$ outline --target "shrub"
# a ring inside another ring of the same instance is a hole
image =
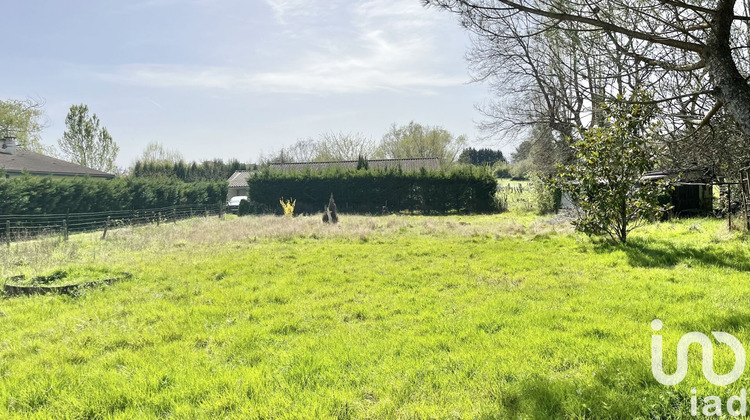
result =
[[[562,192],[560,188],[556,186],[552,180],[539,177],[540,176],[533,176],[532,181],[533,179],[532,187],[535,205],[539,214],[555,213],[561,206]]]
[[[294,211],[296,204],[296,200],[289,199],[285,201],[282,197],[279,201],[282,207],[284,215],[288,217],[293,217]]]
[[[576,229],[590,235],[606,235],[625,244],[629,232],[661,214],[667,209],[659,203],[667,188],[662,182],[640,180],[642,175],[653,167],[655,126],[651,124],[655,111],[654,107],[635,102],[627,102],[620,98],[615,103],[606,107],[607,123],[602,126],[591,128],[585,131],[580,140],[571,143],[576,153],[576,161],[562,168],[557,183],[557,187],[569,192],[572,199],[577,204],[578,216],[575,222]],[[642,94],[633,99],[643,103]]]
[[[253,209],[251,203],[247,200],[244,199],[240,201],[238,208],[238,216],[243,216],[248,215],[253,213]]]

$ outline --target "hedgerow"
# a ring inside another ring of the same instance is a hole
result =
[[[119,178],[107,180],[84,177],[58,178],[25,175],[0,180],[0,214],[49,214],[78,213],[159,208],[188,204],[193,205],[217,206],[225,201],[228,187],[226,181],[221,181],[186,183],[176,179],[134,178]]]
[[[267,169],[249,178],[250,200],[274,212],[281,211],[277,201],[282,197],[293,197],[297,200],[296,209],[297,213],[313,213],[322,211],[332,193],[340,211],[354,213],[371,213],[413,211],[429,214],[454,212],[473,213],[485,213],[493,210],[493,197],[496,187],[496,181],[485,169],[468,167],[446,172],[429,172],[425,170],[418,172],[404,172],[398,169],[385,171],[332,169],[322,172],[275,172]]]

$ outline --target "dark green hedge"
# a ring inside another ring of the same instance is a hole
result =
[[[322,211],[332,192],[339,211],[357,213],[380,213],[385,206],[388,211],[416,211],[426,213],[445,213],[454,211],[472,213],[488,212],[493,210],[493,197],[496,187],[496,180],[482,168],[469,167],[449,172],[415,172],[358,170],[354,171],[332,170],[325,172],[304,172],[280,173],[266,170],[249,178],[250,200],[275,213],[280,212],[279,198],[283,197],[297,199],[295,213],[313,213]]]
[[[225,201],[228,187],[226,181],[187,183],[174,179],[118,178],[111,180],[94,179],[86,177],[56,178],[26,175],[7,179],[0,179],[0,214],[56,214],[112,211],[170,207],[184,204],[217,206]]]

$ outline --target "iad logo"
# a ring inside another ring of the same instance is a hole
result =
[[[651,345],[652,361],[651,365],[654,378],[660,383],[668,386],[677,385],[686,378],[688,367],[688,349],[691,344],[699,344],[702,351],[702,369],[704,377],[711,383],[718,386],[725,386],[737,381],[744,371],[746,362],[745,349],[736,337],[724,332],[711,332],[718,342],[728,345],[733,350],[735,357],[735,362],[731,371],[723,375],[715,374],[713,364],[713,354],[714,346],[709,337],[699,332],[690,332],[681,337],[677,346],[677,367],[674,374],[666,374],[663,369],[663,344],[661,335],[652,335]],[[746,390],[742,389],[739,396],[733,396],[728,399],[726,406],[727,413],[733,416],[746,415]],[[708,396],[702,399],[704,404],[702,411],[703,415],[710,416],[722,416],[722,402],[719,396]],[[696,390],[692,388],[691,407],[691,415],[698,416],[698,406]],[[660,331],[663,327],[662,320],[654,319],[651,324],[653,331]],[[736,408],[738,402],[740,407]]]
[[[669,386],[678,384],[686,377],[688,368],[688,349],[691,344],[696,343],[700,345],[702,350],[702,368],[705,378],[711,383],[718,386],[726,386],[736,381],[745,370],[746,357],[744,348],[737,338],[730,334],[723,332],[711,332],[718,342],[728,345],[733,351],[735,355],[735,363],[733,369],[725,375],[716,374],[713,369],[713,345],[709,337],[699,332],[690,332],[681,337],[677,346],[677,368],[674,374],[669,375],[663,372],[663,358],[662,335],[652,335],[651,351],[652,355],[652,372],[656,380],[662,384]],[[654,319],[651,324],[653,331],[660,331],[664,325],[660,319]]]

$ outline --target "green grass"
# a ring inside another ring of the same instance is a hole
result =
[[[744,238],[726,231],[721,222],[703,219],[663,223],[635,232],[628,246],[588,240],[553,219],[515,215],[429,217],[415,216],[364,217],[343,215],[339,226],[322,225],[317,217],[196,219],[172,225],[117,229],[101,242],[98,234],[74,235],[68,243],[53,239],[14,244],[0,262],[0,275],[39,275],[62,269],[129,271],[134,278],[75,296],[13,297],[0,301],[0,418],[551,418],[687,418],[691,386],[702,395],[731,395],[749,384],[746,376],[727,388],[714,388],[700,376],[699,352],[692,349],[689,377],[677,387],[663,387],[650,373],[650,321],[658,317],[664,321],[666,371],[673,371],[677,339],[688,331],[727,331],[749,345],[750,255]],[[717,346],[717,371],[726,372],[733,362],[731,354]]]

